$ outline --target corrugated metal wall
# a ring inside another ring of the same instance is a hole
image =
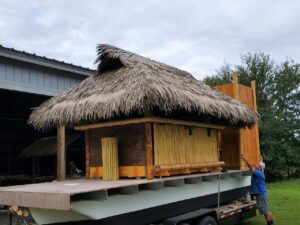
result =
[[[30,93],[52,96],[56,95],[82,81],[86,76],[77,75],[72,73],[51,69],[41,67],[29,64],[16,61],[12,61],[0,58],[0,88],[3,89],[19,91]]]

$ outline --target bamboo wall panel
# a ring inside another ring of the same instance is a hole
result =
[[[162,165],[179,164],[192,163],[213,162],[218,161],[216,129],[210,129],[210,137],[208,134],[208,128],[192,127],[188,127],[180,125],[160,124],[154,123],[154,161],[155,165]]]
[[[118,153],[118,145],[117,138],[111,137],[107,138],[103,138],[101,139],[102,145],[102,149],[103,169],[103,180],[111,181],[114,180],[118,180],[119,178],[119,172]]]
[[[101,138],[108,137],[116,137],[118,140],[119,162],[119,166],[142,166],[146,165],[146,154],[145,147],[146,143],[145,130],[145,124],[132,124],[132,125],[108,127],[89,130],[90,134],[90,156],[91,154],[90,163],[91,167],[102,167],[102,153]]]

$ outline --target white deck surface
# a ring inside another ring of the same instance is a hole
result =
[[[5,205],[15,205],[28,207],[41,208],[56,209],[67,210],[70,208],[71,198],[72,195],[112,189],[133,186],[137,186],[145,184],[160,182],[166,182],[174,180],[181,180],[200,177],[210,177],[221,173],[203,173],[199,174],[195,174],[160,178],[156,178],[152,180],[142,179],[123,179],[116,181],[91,180],[87,179],[78,179],[62,181],[58,181],[43,183],[23,185],[3,187],[0,187],[0,204]],[[229,173],[242,172],[240,171],[230,171]]]
[[[170,180],[186,179],[187,178],[208,176],[215,175],[221,173],[202,173],[200,174],[185,175],[177,176],[160,178],[156,178],[152,180],[142,179],[121,179],[117,181],[105,181],[98,179],[75,179],[63,181],[57,181],[41,183],[33,184],[12,186],[4,187],[0,187],[0,196],[2,192],[18,192],[41,193],[71,194],[70,195],[89,192],[104,190],[123,187],[133,186],[157,182],[162,182]]]

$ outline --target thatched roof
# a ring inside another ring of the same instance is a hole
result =
[[[41,130],[45,130],[58,125],[74,125],[134,116],[141,116],[158,111],[161,116],[182,115],[188,116],[192,114],[195,119],[208,118],[211,120],[232,125],[246,126],[250,126],[258,120],[259,115],[254,111],[237,101],[217,91],[213,90],[208,86],[197,80],[189,73],[167,65],[115,47],[108,45],[98,45],[98,59],[95,61],[99,63],[97,73],[81,82],[62,94],[54,97],[45,102],[33,111],[28,122],[35,128]]]

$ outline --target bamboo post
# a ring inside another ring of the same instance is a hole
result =
[[[120,179],[119,178],[119,172],[118,153],[117,138],[113,137],[106,137],[108,138],[103,138],[101,139],[102,145],[102,153],[103,173],[103,180],[111,181]]]
[[[85,145],[86,161],[86,165],[85,163],[86,171],[86,178],[90,178],[90,132],[91,131],[87,130],[85,132]]]
[[[57,129],[57,179],[58,181],[62,181],[65,180],[66,176],[66,170],[65,151],[65,127],[63,126],[58,126]]]
[[[153,172],[153,154],[152,131],[152,124],[150,123],[145,123],[146,137],[146,158],[147,162],[146,167],[146,177],[148,180],[152,180],[154,175]]]
[[[251,85],[253,100],[253,108],[256,112],[257,110],[257,106],[256,89],[256,82],[254,79],[252,82],[251,80]],[[257,161],[259,161],[260,150],[259,133],[258,122],[256,123],[255,124],[253,129],[255,129],[256,134],[257,154]]]
[[[244,169],[244,163],[241,157],[241,156],[243,153],[243,133],[242,129],[239,129],[239,165],[240,169]],[[238,76],[235,72],[232,77],[233,79],[233,94],[235,99],[239,100],[239,87]]]

